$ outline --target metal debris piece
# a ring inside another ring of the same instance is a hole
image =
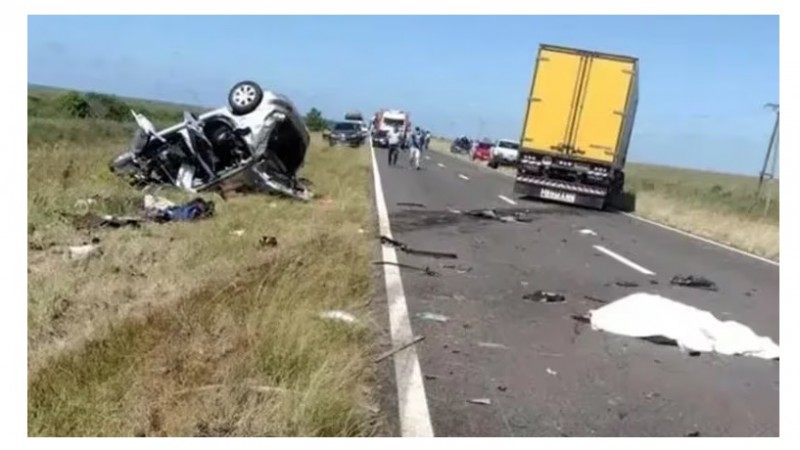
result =
[[[418,335],[413,338],[410,342],[403,344],[388,351],[384,353],[373,359],[373,363],[377,363],[382,361],[387,358],[403,350],[424,340],[424,335]]]
[[[473,267],[465,265],[445,264],[446,265],[441,266],[446,269],[451,269],[456,271],[456,272],[460,274],[464,274],[472,271]]]
[[[490,405],[492,401],[488,398],[473,398],[475,399],[470,399],[466,401],[469,403],[479,405]]]
[[[74,260],[81,260],[86,259],[90,257],[102,254],[102,252],[99,246],[95,244],[87,244],[85,245],[77,246],[73,246],[68,248],[69,259]]]
[[[423,320],[435,321],[443,323],[448,321],[449,319],[448,317],[443,315],[429,312],[426,312],[417,314],[417,317]]]
[[[346,323],[356,323],[357,321],[356,317],[350,313],[345,311],[337,310],[329,310],[331,311],[326,311],[319,314],[319,317],[323,319],[331,320]]]
[[[616,281],[615,284],[620,287],[631,288],[639,287],[639,284],[634,282],[626,281]]]
[[[457,259],[458,255],[454,253],[422,250],[414,249],[399,241],[384,236],[380,236],[381,244],[390,245],[408,254],[413,254],[421,256],[428,256],[436,258]]]
[[[477,344],[479,347],[495,349],[507,349],[509,348],[505,345],[500,343],[488,342],[478,342]]]
[[[507,223],[516,222],[520,222],[527,223],[532,222],[533,219],[521,212],[515,212],[510,215],[499,215],[495,209],[484,209],[482,210],[472,210],[464,212],[464,214],[481,219],[495,220]]]
[[[259,240],[259,246],[263,248],[268,247],[275,247],[279,244],[276,238],[277,237],[264,235]]]
[[[608,301],[595,297],[588,295],[584,295],[584,298],[587,300],[598,303],[604,303],[602,304],[608,303]]]
[[[585,235],[593,236],[597,236],[597,233],[590,229],[581,229],[579,232],[580,234]]]
[[[717,285],[712,281],[700,276],[689,275],[685,276],[681,275],[675,275],[670,282],[673,285],[696,288],[711,291],[717,291],[718,289]]]
[[[502,392],[506,392],[508,388],[504,385],[499,385],[498,387],[497,385],[497,389]]]
[[[556,376],[558,375],[558,372],[548,367],[547,366],[546,371],[549,375]]]
[[[231,234],[240,237],[244,235],[245,231],[244,229],[237,229],[239,230],[235,230],[231,231]]]
[[[424,204],[412,202],[398,202],[397,205],[398,206],[414,207],[419,208],[427,208]]]
[[[491,209],[487,209],[485,210],[474,210],[466,211],[464,214],[475,217],[480,218],[496,220],[499,220],[499,217],[495,211]]]
[[[530,294],[524,294],[522,298],[525,300],[534,301],[544,303],[560,303],[565,301],[565,296],[561,294],[554,292],[550,292],[538,290]]]
[[[423,267],[416,266],[400,263],[394,263],[386,261],[374,261],[373,264],[380,265],[384,264],[389,265],[394,265],[398,267],[414,270],[422,272],[426,275],[434,277],[440,276],[441,274],[431,269],[427,266]]]

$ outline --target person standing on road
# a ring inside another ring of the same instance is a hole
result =
[[[429,130],[426,130],[424,134],[424,150],[428,150],[429,145],[431,137],[431,134]]]
[[[421,152],[424,147],[424,136],[421,130],[417,127],[414,132],[411,136],[411,140],[409,160],[410,165],[413,165],[416,170],[420,170],[420,158]]]
[[[397,162],[398,154],[400,143],[400,137],[399,130],[395,127],[391,127],[387,132],[388,156],[388,160],[389,166],[395,166]]]

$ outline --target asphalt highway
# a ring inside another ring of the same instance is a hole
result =
[[[392,236],[412,249],[457,254],[457,259],[438,258],[428,254],[396,252],[412,333],[426,336],[416,347],[433,434],[437,436],[773,436],[779,435],[779,362],[746,357],[729,357],[712,354],[689,355],[672,346],[595,331],[574,317],[635,292],[651,292],[710,311],[721,319],[736,320],[779,343],[779,267],[623,215],[516,198],[512,192],[512,178],[432,150],[422,154],[423,170],[409,169],[406,153],[401,153],[399,167],[388,167],[385,149],[374,149]],[[677,274],[701,275],[717,283],[718,292],[670,285],[670,279]],[[531,221],[511,223],[470,216],[463,212],[492,208],[503,214],[521,213]],[[536,291],[552,291],[564,296],[564,302],[544,303],[523,299]]]

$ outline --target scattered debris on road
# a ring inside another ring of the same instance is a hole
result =
[[[554,370],[547,366],[546,371],[549,375],[556,376],[558,375],[558,372]]]
[[[232,230],[230,234],[240,237],[244,235],[245,234],[245,230],[243,229],[239,229],[235,230]]]
[[[478,342],[477,344],[479,347],[495,349],[508,349],[508,346],[505,345],[500,343],[488,342]]]
[[[427,208],[424,204],[412,202],[399,202],[398,201],[397,206],[402,206],[420,208]]]
[[[639,287],[639,284],[634,282],[628,281],[617,281],[615,282],[616,286],[628,288],[634,288]]]
[[[264,248],[273,247],[277,247],[278,244],[277,237],[265,235],[260,238],[258,243],[259,247]]]
[[[438,376],[427,374],[424,375],[425,380],[436,380]]]
[[[639,338],[660,344],[675,345],[691,354],[695,352],[715,352],[720,354],[750,356],[766,359],[779,359],[779,347],[770,338],[756,335],[749,327],[734,321],[721,321],[709,312],[654,294],[644,293],[635,293],[594,310],[589,311],[588,315],[593,329],[620,335]]]
[[[687,434],[686,437],[700,437],[700,432],[698,431],[694,431]]]
[[[497,389],[502,392],[506,392],[508,388],[504,385],[499,385],[498,384]]]
[[[411,270],[419,271],[423,273],[428,276],[437,277],[441,276],[441,274],[431,269],[427,266],[423,267],[415,266],[407,264],[399,263],[394,263],[386,261],[374,261],[373,264],[378,265],[393,265],[401,268],[405,268]]]
[[[490,405],[492,401],[488,398],[476,398],[474,399],[470,399],[466,401],[469,403],[479,405]]]
[[[380,236],[381,243],[385,245],[390,245],[408,254],[412,254],[422,256],[428,256],[436,258],[457,259],[458,255],[454,253],[443,252],[422,250],[414,249],[399,241],[384,236]]]
[[[583,235],[596,236],[597,236],[597,233],[590,229],[583,229],[579,230],[579,233]]]
[[[717,291],[718,289],[717,285],[712,281],[700,276],[689,275],[685,276],[681,275],[675,275],[670,282],[673,285],[695,288],[711,291]]]
[[[521,222],[525,223],[532,222],[532,218],[522,212],[515,212],[509,215],[499,215],[495,209],[484,209],[482,210],[472,210],[464,212],[463,214],[474,217],[484,219],[495,220],[506,223],[515,222]]]
[[[529,294],[525,294],[521,297],[525,300],[538,302],[545,303],[560,303],[565,302],[566,299],[564,295],[555,292],[551,292],[543,291],[539,290]]]
[[[414,337],[411,341],[396,347],[388,351],[383,353],[377,357],[373,359],[373,363],[377,363],[382,361],[391,356],[403,350],[424,340],[424,335],[419,335]]]
[[[460,274],[464,274],[472,271],[474,269],[470,266],[464,265],[444,264],[446,265],[441,266],[446,269],[451,269],[456,271],[456,272]]]
[[[319,318],[323,319],[335,321],[352,324],[359,322],[354,315],[345,311],[337,310],[329,310],[331,311],[326,311],[319,314]]]
[[[652,285],[659,285],[659,282],[658,281],[653,279],[648,282]]]
[[[449,319],[448,317],[443,315],[429,312],[426,312],[417,314],[417,317],[423,320],[435,321],[443,323],[448,321]]]

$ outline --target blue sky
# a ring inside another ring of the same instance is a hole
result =
[[[255,79],[270,89],[288,94],[303,111],[315,106],[333,119],[354,108],[368,114],[383,106],[409,109],[415,122],[443,135],[465,134],[518,138],[536,52],[540,42],[632,55],[640,58],[640,103],[628,160],[740,173],[758,173],[775,116],[762,105],[779,100],[778,16],[30,16],[28,24],[28,81],[34,83],[203,105],[223,104],[230,85],[242,79]]]

